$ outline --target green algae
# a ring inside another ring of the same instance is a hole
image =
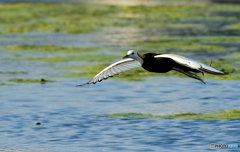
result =
[[[238,36],[215,36],[210,35],[206,36],[154,36],[149,38],[150,43],[152,41],[156,43],[157,42],[170,42],[168,43],[175,42],[187,42],[192,44],[196,43],[205,44],[209,44],[224,43],[222,44],[229,43],[240,43],[240,40]]]
[[[66,56],[66,57],[70,62],[70,60],[73,61],[79,61],[94,62],[111,62],[118,59],[121,60],[123,56],[120,54],[106,54],[102,53],[100,54],[74,54]]]
[[[229,25],[226,27],[229,29],[240,30],[240,23],[235,24]]]
[[[222,44],[233,43],[240,43],[240,41],[238,37],[234,36],[228,36],[230,37],[224,36],[193,36],[180,36],[154,36],[147,39],[149,40],[139,41],[131,44],[131,45],[136,48],[142,50],[154,51],[158,50],[158,52],[164,52],[168,51],[168,53],[172,53],[177,52],[178,54],[180,53],[198,51],[216,51],[214,52],[221,51],[227,51],[231,49],[231,47],[226,47],[222,46]]]
[[[235,53],[225,56],[227,58],[236,59],[240,59],[240,53]]]
[[[27,72],[21,71],[0,71],[0,74],[27,74]]]
[[[239,12],[240,10],[240,6],[235,4],[224,4],[226,5],[219,4],[215,4],[211,5],[213,4],[209,5],[207,4],[209,9],[212,11],[221,12],[221,11],[226,12]]]
[[[58,57],[54,57],[42,58],[39,57],[35,58],[25,58],[24,60],[30,61],[34,61],[47,62],[67,62],[68,60],[64,58]]]
[[[214,45],[204,44],[188,42],[189,41],[175,42],[161,42],[155,41],[157,42],[151,41],[153,42],[139,42],[132,45],[139,47],[137,48],[152,50],[156,50],[156,48],[161,51],[166,50],[183,51],[225,51],[226,49],[225,47]]]
[[[63,56],[59,57],[31,57],[23,58],[23,60],[32,61],[49,62],[65,62],[76,61],[93,62],[98,62],[100,63],[105,62],[109,62],[114,60],[118,58],[119,58],[120,55],[116,54],[107,55],[91,54],[71,53],[73,54],[67,54]]]
[[[231,110],[227,111],[223,111],[215,112],[204,114],[186,113],[177,114],[171,115],[153,115],[149,114],[135,113],[124,113],[116,114],[102,115],[100,116],[111,117],[121,117],[138,118],[165,118],[182,119],[214,119],[218,120],[227,119],[240,119],[240,110]]]
[[[234,17],[227,17],[214,15],[210,12],[216,11],[216,9],[219,9],[225,7],[220,5],[214,9],[211,6],[205,5],[196,6],[198,5],[185,4],[187,5],[167,5],[145,6],[141,5],[137,6],[126,6],[121,8],[121,11],[127,14],[125,18],[122,14],[121,19],[126,21],[124,22],[116,22],[119,23],[115,25],[119,25],[124,26],[129,25],[137,27],[166,27],[175,21],[192,20],[221,20],[225,19],[232,20],[236,20],[236,18]],[[172,24],[173,26],[174,28],[174,24]],[[175,23],[177,26],[176,22]]]
[[[141,5],[133,6],[124,6],[102,5],[96,4],[74,3],[47,4],[41,3],[18,3],[16,4],[1,4],[0,7],[1,11],[0,16],[1,23],[0,28],[0,33],[18,33],[36,31],[47,31],[69,33],[80,33],[93,32],[98,30],[102,27],[124,26],[139,27],[141,28],[146,27],[159,27],[182,28],[186,28],[190,27],[197,28],[205,26],[204,24],[194,23],[185,23],[181,21],[190,20],[222,20],[224,19],[236,21],[238,18],[234,16],[225,16],[215,15],[211,12],[218,11],[228,11],[233,11],[231,10],[239,11],[240,7],[236,5],[221,5],[217,4],[207,5],[209,4],[201,5],[193,5],[190,3],[183,5],[171,5],[173,4],[148,6]]]
[[[189,28],[200,29],[204,30],[205,26],[204,21],[224,20],[229,21],[235,21],[237,17],[221,16],[214,14],[216,12],[234,11],[239,12],[240,7],[236,5],[221,5],[215,4],[207,5],[192,5],[190,2],[183,5],[171,5],[173,4],[154,6],[118,6],[89,4],[42,4],[38,3],[34,4],[0,4],[1,11],[0,16],[1,23],[0,28],[0,33],[16,32],[49,31],[71,33],[80,33],[93,32],[101,29],[101,27],[122,27],[155,28],[163,27],[184,29]],[[151,37],[146,41],[140,41],[136,43],[130,44],[132,48],[141,50],[143,52],[157,52],[176,53],[182,55],[189,55],[189,52],[204,51],[228,51],[232,48],[222,46],[221,44],[230,43],[240,43],[239,37],[235,36],[166,36],[158,34],[162,36],[155,37]],[[81,54],[80,52],[91,52],[99,50],[95,48],[86,48],[64,47],[49,45],[37,46],[39,45],[14,45],[0,48],[4,50],[15,51],[22,51],[51,52],[70,53],[63,56],[40,58],[23,58],[23,60],[46,62],[62,62],[77,61],[100,62],[100,66],[76,66],[73,70],[83,70],[83,73],[67,73],[63,76],[70,77],[92,77],[110,64],[118,58],[121,59],[122,55]],[[119,80],[138,81],[144,80],[146,76],[176,75],[186,77],[186,76],[177,72],[172,72],[164,74],[156,74],[148,72],[138,68],[122,73],[114,78],[119,78]],[[239,73],[240,69],[236,66],[237,62],[228,63],[223,61],[213,61],[213,66],[220,70],[228,72],[235,71],[229,75],[219,76],[206,75],[206,78],[215,79],[240,79]],[[101,64],[108,62],[109,64]],[[193,22],[195,21],[202,21],[200,22]]]
[[[41,83],[41,84],[49,82],[55,82],[55,81],[43,79],[42,78],[40,79],[13,79],[5,80],[9,82],[22,83]]]
[[[2,24],[0,26],[0,32],[4,33],[8,32],[9,33],[17,33],[35,31],[48,31],[70,33],[81,33],[92,32],[98,29],[99,26],[105,26],[109,24],[109,22],[105,21],[109,18],[107,17],[116,11],[115,7],[111,6],[97,5],[92,5],[89,8],[89,4],[75,3],[76,4],[68,3],[52,4],[36,3],[32,4],[28,3],[22,3],[18,4],[4,4],[0,5],[1,10],[0,19]]]
[[[49,45],[13,45],[11,46],[2,47],[0,48],[1,50],[18,51],[24,51],[41,52],[51,52],[68,53],[73,53],[86,52],[91,52],[100,50],[97,48],[84,48],[68,47],[59,46]]]

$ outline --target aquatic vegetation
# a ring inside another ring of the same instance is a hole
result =
[[[51,82],[55,82],[55,81],[43,79],[42,78],[40,79],[13,79],[5,80],[9,82],[22,83],[42,83]]]
[[[164,5],[146,6],[142,5],[136,6],[129,6],[121,7],[121,11],[127,14],[126,16],[122,15],[121,19],[126,21],[124,22],[116,22],[115,26],[116,25],[126,26],[127,24],[131,26],[140,27],[168,27],[171,23],[173,26],[171,27],[174,27],[173,22],[175,23],[176,27],[180,27],[176,24],[176,21],[197,20],[221,20],[227,17],[222,16],[219,16],[211,14],[212,10],[213,11],[219,10],[224,7],[219,5],[214,10],[211,4],[211,6],[205,5],[195,5],[187,4],[185,5]],[[232,17],[228,17],[228,20],[234,20],[237,18]],[[190,23],[185,24],[189,27],[192,27],[188,24]],[[197,27],[202,26],[199,24],[197,24]]]
[[[0,71],[0,74],[27,74],[27,72],[21,71]]]
[[[219,21],[224,21],[223,28],[233,26],[228,24],[237,23],[233,25],[237,27],[239,18],[235,15],[240,11],[240,6],[236,5],[205,4],[197,5],[187,2],[180,5],[175,5],[171,2],[165,1],[166,5],[162,5],[146,6],[142,5],[130,6],[118,6],[97,4],[75,3],[41,4],[42,3],[26,4],[21,3],[11,4],[0,4],[0,18],[1,22],[0,29],[0,34],[13,33],[17,32],[46,31],[69,33],[79,33],[94,32],[99,30],[103,27],[133,27],[140,30],[140,37],[142,32],[148,34],[147,39],[132,43],[127,43],[128,48],[133,48],[143,53],[147,52],[166,53],[174,53],[187,56],[191,53],[209,51],[213,52],[233,51],[231,47],[238,47],[230,45],[222,45],[228,43],[240,43],[239,36],[214,36],[210,33],[202,36],[177,35],[169,36],[165,32],[153,35],[147,33],[149,29],[154,29],[169,30],[174,29],[185,30],[190,29],[203,31],[207,29],[211,26],[210,22]],[[1,50],[16,51],[23,52],[23,51],[53,53],[67,53],[63,55],[51,57],[24,57],[24,52],[18,60],[48,62],[63,62],[76,61],[97,62],[101,65],[76,66],[71,68],[80,72],[65,73],[63,76],[70,77],[92,77],[114,61],[122,58],[123,54],[106,54],[102,53],[96,54],[90,53],[103,49],[95,48],[84,48],[68,47],[49,45],[13,45],[0,48]],[[213,62],[213,67],[223,71],[234,71],[231,75],[219,76],[206,75],[206,78],[215,79],[240,79],[238,62],[227,62],[218,60]],[[144,71],[140,68],[121,73],[116,80],[131,80],[139,81],[144,80],[145,76],[177,75],[185,77],[182,73],[172,72],[164,74],[154,74]],[[234,13],[230,16],[219,15],[219,13],[228,11]],[[236,54],[225,58],[238,58]],[[15,57],[20,57],[16,53]],[[23,37],[25,40],[29,37]]]
[[[187,3],[184,5],[173,5],[169,2],[168,5],[162,5],[146,6],[142,5],[132,6],[123,6],[103,5],[95,4],[73,3],[48,4],[40,3],[18,3],[14,4],[1,4],[0,7],[1,11],[0,16],[1,23],[0,28],[0,33],[18,33],[36,31],[48,31],[70,33],[80,33],[93,32],[99,30],[100,27],[119,26],[128,26],[144,28],[145,27],[160,27],[183,28],[190,27],[197,28],[206,26],[200,23],[186,23],[182,21],[191,20],[221,20],[225,19],[230,20],[237,20],[237,17],[215,15],[211,12],[218,11],[234,11],[232,10],[239,11],[240,9],[238,5],[219,5],[215,4],[209,5],[192,5],[191,3]]]
[[[71,54],[66,54],[65,56],[57,57],[35,57],[29,58],[31,57],[23,58],[23,60],[32,61],[49,62],[61,62],[78,61],[95,62],[110,62],[118,58],[119,58],[120,55],[117,54],[107,55],[102,54],[104,55],[88,54],[75,53]],[[120,57],[119,61],[121,59]]]
[[[123,56],[120,55],[122,54],[107,54],[101,53],[103,54],[71,54],[66,56],[66,60],[67,59],[70,61],[80,61],[95,62],[110,62],[114,60],[118,60],[117,59],[121,60]]]
[[[226,58],[239,59],[240,59],[240,53],[235,53],[225,56]]]
[[[110,6],[98,5],[99,6],[92,5],[89,8],[89,4],[75,3],[77,4],[67,3],[54,4],[40,3],[33,3],[35,4],[27,3],[19,3],[17,4],[10,4],[0,5],[1,11],[0,18],[2,23],[0,29],[1,33],[9,32],[10,33],[14,33],[36,31],[51,31],[55,32],[76,33],[83,33],[95,31],[99,26],[102,26],[110,24],[106,20],[110,14],[116,12],[116,8],[114,6]]]
[[[175,42],[185,42],[193,44],[199,43],[202,44],[213,44],[224,43],[222,44],[229,43],[240,43],[240,40],[238,36],[218,36],[211,35],[207,36],[174,36],[154,36],[149,38],[150,43],[152,41],[156,43],[157,42],[161,43],[162,42],[170,42],[168,43]]]
[[[137,48],[141,50],[148,50],[154,51],[157,53],[165,52],[169,53],[173,53],[177,52],[178,54],[181,53],[187,53],[195,51],[212,51],[216,52],[221,51],[226,51],[231,50],[233,46],[223,46],[223,44],[225,44],[240,43],[240,41],[238,37],[234,36],[228,36],[230,37],[224,36],[174,36],[155,36],[151,37],[147,40],[139,41],[131,44],[132,46]]]
[[[97,48],[84,48],[68,47],[59,46],[49,45],[10,45],[12,46],[0,47],[1,50],[18,51],[24,51],[41,52],[51,52],[68,53],[73,53],[86,52],[91,52],[100,50]]]
[[[230,29],[240,30],[240,23],[236,23],[238,24],[233,24],[226,27]]]
[[[170,50],[179,51],[226,51],[226,48],[221,46],[205,44],[196,43],[185,41],[174,41],[170,42],[158,41],[153,42],[155,41],[149,42],[149,41],[147,42],[138,42],[132,45],[139,47],[137,48],[152,50],[156,49],[156,48],[161,51]]]
[[[34,61],[47,62],[66,62],[68,61],[64,58],[59,57],[55,57],[41,58],[37,57],[39,58],[25,58],[24,60],[30,61]]]
[[[111,117],[121,117],[138,118],[166,118],[183,119],[221,119],[240,119],[240,110],[231,110],[227,111],[222,111],[210,113],[204,114],[186,113],[170,115],[154,115],[138,113],[124,113],[116,114],[102,115],[100,116]]]

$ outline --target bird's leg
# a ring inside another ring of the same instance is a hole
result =
[[[204,72],[201,72],[203,76],[203,82],[204,80]]]
[[[197,75],[191,72],[180,69],[173,67],[173,69],[181,73],[185,74],[185,75],[198,80],[205,84],[205,82],[201,79],[202,78]]]

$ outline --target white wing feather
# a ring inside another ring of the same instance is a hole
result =
[[[107,79],[108,77],[112,77],[112,76],[121,72],[124,72],[134,68],[140,67],[141,65],[138,61],[128,58],[130,59],[126,59],[122,60],[110,65],[97,74],[97,75],[88,82],[84,84],[80,85],[76,85],[78,86],[82,86],[86,84],[92,84],[90,83],[96,84],[94,83],[99,82],[103,80],[103,79]]]
[[[156,58],[170,58],[174,60],[176,62],[191,68],[193,69],[200,70],[198,71],[209,73],[209,74],[222,75],[227,74],[223,72],[216,69],[212,67],[202,63],[186,57],[174,54],[163,54],[154,56]]]

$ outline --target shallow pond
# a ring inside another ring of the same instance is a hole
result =
[[[219,144],[239,144],[239,120],[240,116],[239,111],[228,111],[240,109],[240,98],[239,94],[240,82],[240,64],[239,59],[240,39],[239,20],[240,5],[228,4],[213,4],[206,0],[200,3],[196,1],[187,0],[177,4],[163,0],[159,5],[138,5],[138,1],[130,6],[122,5],[116,5],[112,6],[110,1],[102,1],[102,4],[69,3],[39,4],[15,4],[16,0],[11,0],[11,4],[0,4],[1,11],[0,16],[0,75],[0,151],[29,152],[36,151],[43,152],[119,151],[210,151],[210,143]],[[118,75],[96,84],[82,87],[75,87],[76,85],[85,83],[106,66],[121,59],[128,49],[135,49],[141,52],[174,53],[181,54],[208,64],[213,60],[212,66],[225,71],[234,72],[227,76],[218,77],[205,76],[206,85],[197,81],[175,73],[154,75],[140,70]],[[210,115],[221,115],[220,111],[224,111],[225,117],[200,119],[197,114]],[[180,114],[196,114],[194,119],[186,116],[185,119],[177,119]],[[174,117],[168,118],[159,118],[170,115]],[[57,2],[53,0],[49,2]]]
[[[74,85],[87,81],[89,79],[58,79],[58,83],[51,83],[41,84],[35,83],[25,84],[21,83],[10,85],[5,85],[0,87],[1,96],[0,117],[1,122],[0,127],[1,136],[0,143],[0,151],[7,151],[81,151],[176,151],[203,151],[210,150],[210,143],[225,144],[238,144],[239,140],[237,136],[239,133],[239,120],[214,120],[192,119],[138,118],[112,118],[101,116],[106,114],[121,113],[140,113],[158,115],[174,114],[190,112],[197,113],[204,113],[214,111],[234,109],[239,109],[239,87],[240,81],[220,81],[208,80],[206,85],[187,78],[163,77],[150,78],[143,82],[121,82],[110,79],[97,84],[78,88]],[[35,125],[38,121],[42,125]]]

